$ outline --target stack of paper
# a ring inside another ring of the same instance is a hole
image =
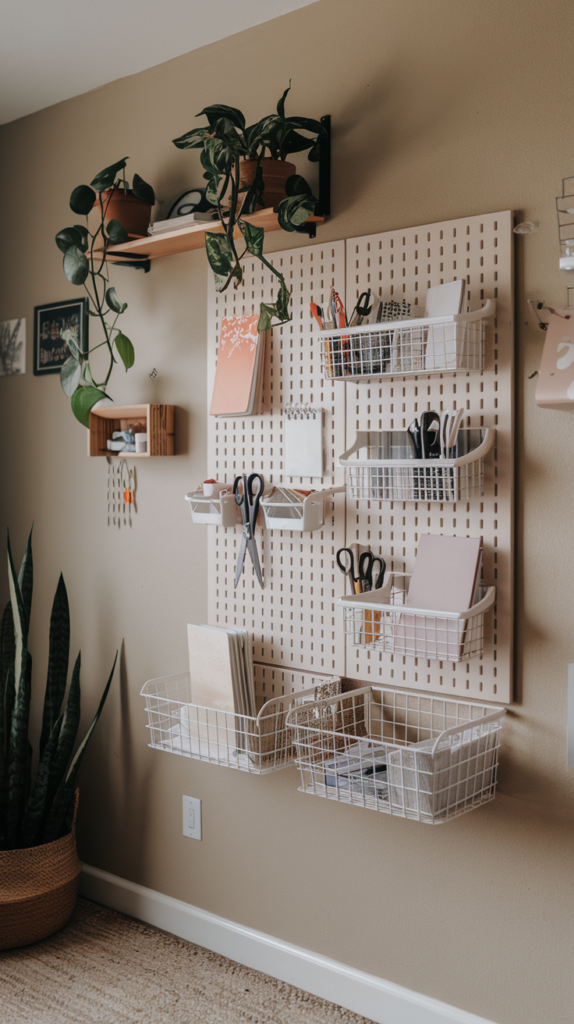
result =
[[[173,231],[196,224],[218,220],[218,215],[216,209],[203,212],[195,212],[177,217],[155,222],[148,227],[148,234],[152,236],[166,232]]]
[[[258,313],[250,315],[222,319],[215,379],[210,414],[216,416],[249,415],[257,415],[260,409],[263,380],[265,345],[266,335],[257,332]]]
[[[251,641],[249,634],[245,631],[213,626],[188,624],[188,637],[190,672],[193,704],[233,714],[255,717],[256,713]]]

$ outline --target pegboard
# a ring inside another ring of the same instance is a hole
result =
[[[207,475],[229,482],[243,472],[260,471],[268,483],[319,488],[344,483],[344,471],[336,465],[338,458],[354,441],[356,430],[405,429],[424,409],[466,408],[464,427],[493,426],[497,440],[485,463],[484,497],[454,504],[411,502],[355,502],[338,493],[324,527],[310,534],[257,529],[257,540],[266,589],[260,590],[248,555],[237,592],[233,586],[241,531],[208,526],[209,623],[248,629],[254,636],[254,659],[276,668],[309,670],[374,683],[504,702],[511,700],[512,658],[512,624],[513,346],[512,215],[502,212],[276,253],[269,257],[293,289],[293,320],[274,331],[267,347],[262,412],[258,417],[209,418]],[[484,582],[497,584],[496,609],[485,618],[485,656],[455,665],[344,646],[342,610],[336,603],[346,584],[334,561],[337,548],[356,541],[369,546],[397,571],[411,571],[420,532],[484,536]],[[411,301],[414,315],[423,314],[427,288],[464,276],[466,282],[464,310],[477,310],[490,296],[497,299],[497,317],[487,332],[484,372],[396,378],[361,384],[322,379],[317,329],[309,314],[310,300],[324,306],[333,284],[351,309],[360,292],[369,286],[384,298]],[[323,479],[283,477],[283,407],[303,401],[325,409],[326,459]],[[244,284],[217,295],[209,283],[208,394],[211,400],[221,317],[254,313],[262,300],[273,301],[276,278],[256,260],[244,262]]]

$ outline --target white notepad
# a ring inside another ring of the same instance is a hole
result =
[[[323,409],[302,405],[287,405],[284,410],[284,475],[291,477],[323,477],[324,470],[323,441]]]

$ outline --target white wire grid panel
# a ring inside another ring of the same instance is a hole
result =
[[[345,243],[339,242],[274,253],[267,258],[283,273],[293,293],[293,319],[289,324],[274,328],[266,354],[262,408],[259,416],[229,418],[209,417],[207,472],[216,479],[232,483],[237,473],[261,471],[266,483],[318,490],[344,483],[344,471],[337,466],[337,458],[345,446],[345,393],[322,377],[319,348],[311,345],[310,301],[326,305],[332,285],[344,294],[345,266]],[[341,674],[345,663],[344,636],[335,614],[335,600],[344,593],[344,580],[335,563],[336,551],[345,544],[345,495],[340,493],[325,499],[325,524],[312,533],[290,530],[263,530],[264,516],[261,509],[256,538],[266,588],[259,588],[248,554],[239,586],[234,590],[235,566],[242,533],[217,527],[209,529],[209,573],[208,610],[210,624],[246,628],[254,637],[254,659],[271,664]],[[283,473],[283,407],[306,403],[325,410],[325,472],[322,478],[285,477]],[[208,395],[212,391],[221,318],[258,312],[260,301],[273,302],[277,280],[258,260],[244,261],[244,285],[217,295],[210,284],[208,330]]]
[[[266,774],[285,768],[293,762],[294,753],[291,730],[287,729],[285,720],[288,709],[305,700],[311,701],[340,692],[340,679],[301,672],[296,673],[254,664],[257,718],[201,706],[193,703],[193,688],[189,672],[147,681],[141,692],[145,699],[151,747],[203,761],[256,774]]]
[[[412,302],[412,314],[424,309],[428,288],[463,277],[465,281],[463,311],[474,311],[491,299],[497,299],[496,316],[486,331],[483,372],[447,372],[437,375],[421,370],[419,376],[404,377],[399,374],[388,380],[334,387],[347,391],[346,419],[348,447],[353,443],[358,431],[403,431],[425,410],[465,409],[463,428],[492,428],[497,433],[493,450],[484,461],[484,495],[450,503],[424,500],[354,501],[347,496],[346,544],[358,542],[384,557],[391,572],[412,571],[420,533],[484,537],[483,583],[496,586],[496,603],[484,618],[484,651],[481,657],[457,663],[348,645],[345,675],[354,680],[376,683],[381,678],[397,686],[469,698],[507,702],[511,701],[513,604],[512,581],[513,393],[513,319],[512,213],[505,212],[360,237],[347,241],[346,306],[352,308],[361,291],[369,287],[385,300]]]
[[[302,792],[432,824],[439,824],[495,799],[501,719],[506,709],[382,688],[367,687],[337,697],[294,707],[287,715],[287,723],[293,730],[297,765],[301,768]]]

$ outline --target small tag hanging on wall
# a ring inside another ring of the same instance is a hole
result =
[[[118,530],[123,525],[132,527],[132,514],[137,514],[136,495],[137,481],[135,465],[131,469],[124,459],[114,459],[108,456],[107,506],[108,526],[117,526]]]

